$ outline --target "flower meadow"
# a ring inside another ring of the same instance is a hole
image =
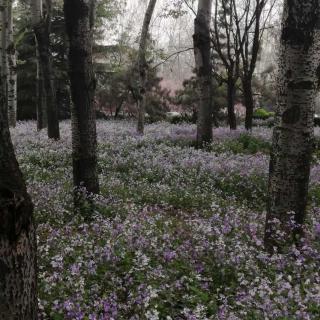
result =
[[[35,206],[35,217],[37,225],[38,255],[39,319],[68,319],[91,320],[124,319],[167,319],[189,320],[222,319],[320,319],[320,153],[316,150],[312,166],[308,215],[305,227],[305,236],[300,247],[292,246],[286,253],[270,256],[263,249],[263,236],[271,129],[256,127],[250,135],[242,129],[232,132],[225,128],[214,129],[214,143],[205,151],[193,148],[196,128],[188,124],[175,125],[166,123],[147,125],[145,137],[135,134],[135,124],[130,122],[101,121],[97,122],[99,174],[101,194],[93,197],[94,213],[89,218],[73,214],[71,143],[70,122],[61,123],[61,141],[48,140],[45,131],[38,133],[34,122],[21,122],[11,133],[18,159]],[[320,132],[316,131],[316,139],[320,141]]]

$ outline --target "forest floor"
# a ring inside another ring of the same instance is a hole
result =
[[[98,152],[101,195],[95,197],[95,212],[90,218],[74,215],[72,209],[72,170],[70,122],[61,123],[62,141],[51,141],[46,138],[46,132],[37,133],[35,122],[22,122],[11,132],[18,159],[27,180],[29,191],[33,199],[37,224],[39,267],[39,298],[41,319],[151,319],[184,319],[188,320],[221,319],[320,319],[320,150],[314,155],[310,186],[310,203],[302,248],[291,247],[285,254],[267,255],[263,249],[263,234],[271,129],[257,127],[250,136],[241,129],[231,133],[227,128],[214,129],[214,142],[209,151],[200,151],[192,147],[195,131],[195,126],[163,123],[147,126],[145,137],[135,135],[135,124],[128,122],[102,122],[98,123]]]

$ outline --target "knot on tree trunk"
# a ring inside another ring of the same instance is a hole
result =
[[[282,116],[282,119],[285,124],[290,124],[292,125],[298,123],[300,119],[300,113],[301,115],[300,108],[297,106],[293,106],[285,111]]]
[[[33,208],[31,200],[27,195],[18,194],[14,192],[8,188],[0,187],[0,237],[3,237],[7,239],[11,242],[15,242],[19,237],[22,231],[24,230],[28,231],[31,220],[32,212]]]

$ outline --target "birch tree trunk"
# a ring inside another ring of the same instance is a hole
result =
[[[6,50],[8,67],[7,88],[8,111],[9,125],[15,128],[17,117],[17,67],[16,50],[14,41],[13,36],[13,20],[12,7],[13,3],[9,0],[8,3],[8,12],[7,19],[8,17],[7,40],[7,48]]]
[[[198,113],[197,136],[197,143],[199,147],[201,147],[212,142],[213,105],[212,102],[212,75],[211,52],[211,47],[210,26],[212,6],[212,0],[199,0],[197,15],[194,22],[194,35],[193,37],[196,72],[199,84],[200,97]]]
[[[38,52],[39,62],[43,78],[43,83],[46,101],[46,106],[48,130],[48,137],[54,139],[60,139],[58,112],[58,107],[56,101],[51,57],[50,48],[51,17],[51,13],[52,5],[51,0],[45,0],[46,4],[46,16],[43,15],[42,8],[42,0],[32,0],[31,4],[32,6],[32,18],[34,31],[36,38]],[[38,93],[40,92],[41,84],[38,84]]]
[[[70,43],[69,54],[69,71],[71,84],[72,108],[71,112],[72,122],[73,174],[75,190],[78,191],[80,187],[84,187],[88,193],[99,193],[99,187],[97,165],[97,148],[96,125],[94,102],[94,95],[96,83],[93,71],[92,54],[93,33],[94,1],[78,0],[64,0],[64,8],[66,27]],[[78,206],[77,195],[76,194],[75,201],[76,208]]]
[[[265,245],[267,250],[272,252],[274,247],[281,249],[299,238],[302,233],[302,225],[304,221],[306,210],[311,157],[313,149],[313,124],[315,97],[317,90],[320,65],[320,1],[308,0],[303,1],[297,0],[285,0],[282,26],[278,83],[276,122],[273,134],[273,142],[270,165],[269,188],[265,234]],[[295,227],[291,225],[290,219],[294,219]]]
[[[16,159],[11,141],[8,122],[8,117],[5,97],[1,91],[0,96],[0,319],[37,320],[36,274],[36,244],[35,229],[33,219],[33,206],[30,198],[27,193],[25,184]],[[3,80],[1,77],[1,86]]]
[[[147,39],[151,20],[157,0],[150,0],[146,11],[141,32],[138,56],[138,71],[139,75],[138,102],[138,116],[137,131],[140,135],[144,133],[145,112],[146,106],[146,92],[147,70],[146,52],[147,46]]]

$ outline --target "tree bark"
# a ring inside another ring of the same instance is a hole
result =
[[[37,70],[36,79],[36,98],[37,104],[36,102],[37,125],[37,130],[39,131],[47,127],[47,117],[46,113],[47,113],[45,101],[45,95],[43,81],[43,74],[41,68],[39,52],[36,36],[35,34],[36,52],[36,66]],[[31,0],[32,21],[32,25],[34,26],[41,22],[42,14],[42,1],[36,0]]]
[[[37,319],[36,272],[36,242],[35,229],[33,219],[33,206],[30,198],[27,193],[25,184],[16,159],[11,141],[8,122],[8,117],[5,97],[1,91],[0,98],[0,319],[25,320],[33,320]]]
[[[12,128],[16,126],[17,114],[17,67],[16,50],[14,41],[13,36],[13,20],[12,5],[13,5],[12,1],[8,1],[8,13],[7,17],[8,21],[7,36],[7,47],[6,51],[7,55],[8,71],[7,83],[8,93],[7,91],[8,99],[8,112],[9,124]]]
[[[234,0],[216,0],[215,2],[213,30],[212,42],[214,51],[216,52],[224,68],[224,72],[216,72],[220,70],[214,70],[218,80],[225,82],[227,86],[227,96],[228,106],[227,104],[228,122],[231,130],[235,130],[237,126],[236,116],[234,111],[234,107],[236,91],[236,83],[239,77],[240,71],[240,57],[241,51],[240,49],[241,43],[235,29],[235,21],[234,17],[236,13]]]
[[[51,17],[51,11],[52,7],[51,0],[46,0],[46,16],[43,16],[42,7],[42,0],[32,0],[33,23],[34,31],[36,38],[40,68],[42,73],[44,90],[46,101],[47,122],[48,128],[48,137],[56,140],[60,139],[58,109],[56,101],[51,57],[50,48]],[[41,84],[37,85],[41,88]]]
[[[201,147],[212,142],[213,105],[212,92],[212,74],[211,51],[210,22],[211,20],[212,0],[199,0],[198,5],[197,17],[195,18],[194,25],[194,35],[193,37],[196,72],[199,84],[200,98],[198,114],[197,133],[197,145]]]
[[[36,106],[37,120],[37,130],[40,131],[43,129],[47,127],[47,116],[46,99],[43,77],[41,68],[39,63],[39,59],[37,59],[37,63],[36,88],[37,92],[36,93],[37,102]]]
[[[73,168],[74,185],[77,192],[80,187],[84,187],[88,193],[99,193],[99,188],[97,166],[97,147],[96,124],[94,104],[94,95],[96,83],[93,71],[92,57],[94,2],[82,0],[64,0],[64,7],[66,27],[70,43],[69,58],[69,71],[71,84],[72,106],[72,126]],[[75,201],[75,205],[78,206],[76,195]]]
[[[126,100],[122,99],[121,100],[117,107],[116,108],[115,112],[114,119],[117,119],[120,113],[125,101]]]
[[[235,81],[232,77],[228,77],[227,88],[227,95],[228,105],[227,109],[228,115],[228,122],[231,130],[236,130],[237,128],[237,124],[235,112],[234,107],[235,103],[236,85]]]
[[[254,102],[252,88],[252,81],[251,79],[246,77],[242,79],[243,94],[245,107],[246,107],[245,124],[246,131],[247,130],[252,130],[253,120]]]
[[[150,0],[146,11],[141,32],[138,56],[138,72],[139,76],[138,101],[138,116],[137,131],[140,135],[144,133],[145,112],[146,106],[146,92],[147,70],[146,52],[147,46],[147,39],[151,20],[154,10],[156,4],[156,0]]]
[[[7,8],[7,4],[5,0],[1,0],[0,3],[0,9],[1,37],[1,88],[2,94],[4,98],[4,105],[7,111],[8,106],[7,93],[7,86],[8,68],[7,57],[6,53],[7,43],[7,29],[8,25],[7,20],[8,12]]]
[[[269,188],[265,234],[265,245],[267,250],[272,252],[274,247],[282,250],[287,245],[298,239],[301,234],[306,211],[310,166],[313,148],[314,134],[313,123],[314,111],[320,65],[320,6],[319,1],[309,0],[302,1],[298,0],[285,0],[281,38],[277,99],[276,123],[273,134],[273,141],[270,165]],[[293,219],[296,225],[292,227],[290,219]]]
[[[237,6],[237,2],[233,1],[234,20],[239,47],[242,63],[241,74],[246,112],[245,126],[247,130],[252,130],[252,123],[254,104],[252,85],[252,79],[256,66],[258,55],[263,33],[265,29],[266,21],[270,18],[270,14],[274,4],[271,3],[271,8],[269,8],[269,12],[265,15],[265,20],[261,22],[262,14],[268,1],[269,0],[258,0],[254,1],[247,1],[241,9]],[[237,11],[242,11],[241,13]]]

